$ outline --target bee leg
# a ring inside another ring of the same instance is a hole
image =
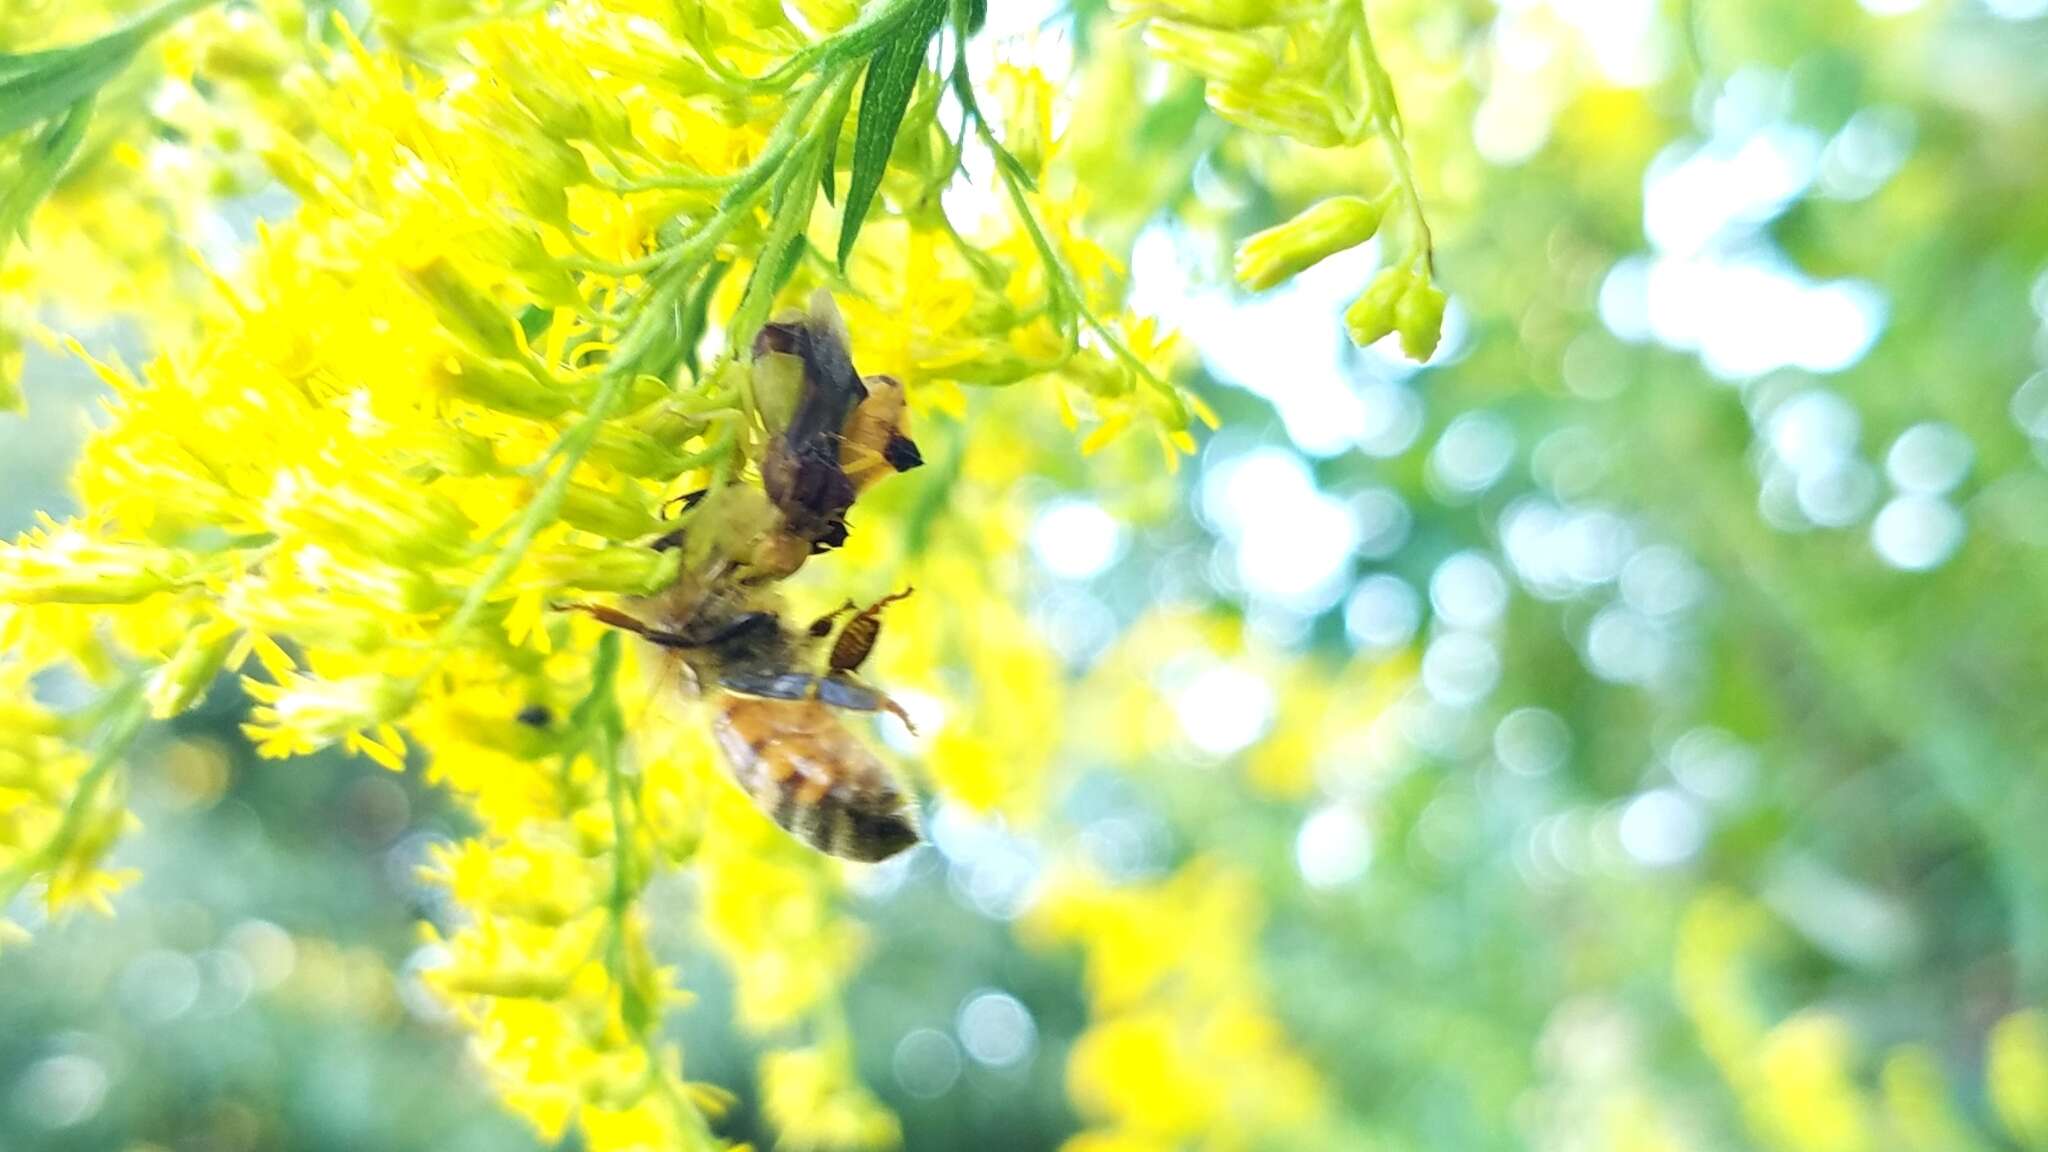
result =
[[[856,604],[850,597],[839,607],[813,621],[808,627],[807,632],[812,638],[821,639],[829,635],[833,625],[839,617],[856,608]]]
[[[709,495],[709,489],[700,489],[665,501],[662,506],[662,512],[665,517],[669,508],[679,504],[686,510],[693,509]]]
[[[870,712],[888,711],[900,719],[914,736],[917,730],[907,711],[885,693],[847,673],[833,673],[823,677],[793,677],[809,681],[804,698],[815,699],[828,706],[849,711]]]
[[[877,691],[876,695],[881,707],[888,711],[901,721],[912,736],[919,734],[917,727],[906,710],[897,702],[885,693]]]
[[[831,651],[828,662],[828,675],[856,671],[865,661],[873,649],[879,634],[882,610],[888,605],[908,597],[915,590],[907,586],[902,592],[887,596],[867,606],[843,627]]]
[[[685,511],[696,508],[709,495],[710,489],[700,489],[665,501],[661,507],[661,514],[666,519],[670,509],[680,504]],[[668,551],[681,547],[686,538],[686,530],[678,526],[655,539],[651,546],[657,552]]]
[[[685,635],[655,628],[623,611],[603,605],[579,602],[554,605],[557,610],[583,612],[609,626],[631,632],[659,646],[667,648],[694,648],[703,646]]]

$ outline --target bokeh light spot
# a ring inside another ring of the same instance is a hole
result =
[[[1312,888],[1329,889],[1351,882],[1364,874],[1371,860],[1372,842],[1370,831],[1361,817],[1347,805],[1332,805],[1317,810],[1303,822],[1295,840],[1296,864],[1305,882]]]
[[[1960,512],[1938,497],[1908,493],[1889,501],[1873,521],[1871,532],[1872,544],[1882,559],[1893,567],[1909,571],[1924,571],[1940,566],[1956,551],[1965,536],[1965,525]]]

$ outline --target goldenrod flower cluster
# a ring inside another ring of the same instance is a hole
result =
[[[175,2],[167,6],[79,5],[46,19],[0,16],[0,43],[33,49],[119,34],[118,81],[49,112],[13,172],[69,122],[90,126],[0,274],[0,406],[11,406],[24,341],[87,358],[109,391],[74,478],[83,513],[0,547],[0,908],[34,886],[48,911],[104,903],[124,877],[100,866],[126,824],[124,754],[144,721],[181,713],[232,672],[254,702],[246,732],[269,757],[340,747],[396,771],[418,766],[469,810],[475,834],[438,852],[426,871],[459,911],[423,931],[440,961],[427,980],[452,1008],[502,1097],[551,1141],[574,1126],[590,1149],[714,1148],[723,1092],[691,1080],[662,1020],[687,998],[651,946],[643,893],[661,870],[687,866],[699,884],[702,930],[735,973],[739,1022],[771,1049],[761,1065],[764,1112],[793,1147],[886,1147],[898,1125],[855,1076],[839,995],[863,953],[837,867],[777,832],[723,776],[701,727],[673,717],[675,686],[562,603],[655,593],[676,581],[683,556],[654,546],[687,493],[752,483],[768,437],[743,352],[777,305],[827,287],[846,313],[861,369],[896,376],[943,449],[923,497],[879,492],[836,565],[850,582],[937,587],[892,616],[892,631],[933,640],[932,654],[882,653],[881,674],[945,709],[923,748],[936,786],[960,805],[1030,819],[1058,751],[1046,721],[1065,707],[1062,667],[1023,615],[1001,561],[1018,550],[1033,456],[987,414],[1055,411],[1087,453],[1140,436],[1175,463],[1208,410],[1173,383],[1177,339],[1126,310],[1120,259],[1088,236],[1050,81],[1018,64],[971,84],[961,49],[980,5],[945,3],[387,0],[354,26],[327,4]],[[1185,913],[1242,938],[1251,896],[1221,865],[1202,865],[1153,892],[1075,880],[1043,913],[1044,932],[1088,949],[1101,1019],[1074,1060],[1076,1099],[1100,1129],[1077,1147],[1240,1147],[1253,1131],[1315,1131],[1321,1090],[1262,1002],[1250,949],[1177,953],[1135,941]],[[1327,121],[1350,87],[1303,106],[1295,86],[1256,100],[1223,83],[1215,102],[1238,122],[1332,144],[1397,130],[1390,103]],[[1260,285],[1374,233],[1388,198],[1337,200],[1246,250]],[[49,327],[129,317],[153,349],[139,368],[58,337]],[[940,201],[970,151],[992,158],[993,211],[956,220]],[[1228,34],[1304,45],[1330,29],[1256,4]],[[293,202],[238,246],[221,198],[280,188]],[[876,144],[861,121],[886,102],[884,53],[911,61],[899,128]],[[96,694],[91,706],[63,714],[37,695],[55,677]],[[859,190],[875,207],[851,246],[840,211]],[[1410,317],[1401,332],[1418,356],[1436,324]],[[992,399],[969,388],[1027,384],[1026,400]],[[1261,1068],[1259,1078],[1212,1084],[1224,1066]],[[1369,52],[1362,21],[1339,38]],[[1195,35],[1158,22],[1162,45]]]
[[[1263,1146],[1336,1147],[1333,1112],[1320,1076],[1291,1045],[1267,1006],[1252,953],[1262,918],[1252,882],[1219,861],[1197,859],[1157,884],[1114,887],[1082,870],[1053,879],[1026,927],[1049,942],[1080,945],[1092,1023],[1077,1043],[1067,1069],[1070,1095],[1090,1127],[1066,1145],[1066,1152],[1164,1152],[1175,1149],[1230,1150]]]

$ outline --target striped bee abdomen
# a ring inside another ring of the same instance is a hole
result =
[[[722,698],[712,729],[737,783],[775,823],[818,851],[850,860],[870,863],[889,858],[916,843],[920,836],[913,811],[879,759],[844,727],[832,710],[817,701],[728,696]]]

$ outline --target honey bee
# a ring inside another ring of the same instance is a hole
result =
[[[599,605],[568,605],[677,654],[696,694],[711,700],[712,733],[736,782],[777,825],[820,852],[859,862],[880,862],[915,844],[921,837],[911,801],[873,751],[849,731],[837,715],[838,711],[891,712],[909,725],[910,718],[893,698],[855,678],[879,635],[881,609],[909,594],[908,589],[862,608],[837,632],[821,672],[801,671],[802,656],[832,634],[834,620],[853,606],[820,618],[801,632],[788,628],[781,615],[757,598],[735,603],[717,595],[702,597],[685,618],[651,624],[627,612]],[[662,608],[662,597],[645,605]]]
[[[814,554],[838,547],[847,539],[846,514],[859,494],[883,477],[923,463],[908,433],[904,389],[889,376],[862,378],[853,365],[845,322],[829,294],[820,289],[805,313],[790,313],[764,326],[753,345],[752,385],[769,439],[760,463],[760,487],[734,483],[681,498],[690,516],[687,527],[664,535],[653,546],[683,549],[683,572],[668,589],[618,607],[566,604],[674,654],[687,689],[712,704],[712,732],[736,782],[775,823],[819,851],[859,862],[883,861],[917,842],[921,834],[909,799],[874,753],[845,727],[839,712],[891,712],[910,726],[910,718],[894,700],[856,677],[879,637],[882,610],[909,590],[858,608],[851,602],[800,629],[789,626],[774,587]]]

